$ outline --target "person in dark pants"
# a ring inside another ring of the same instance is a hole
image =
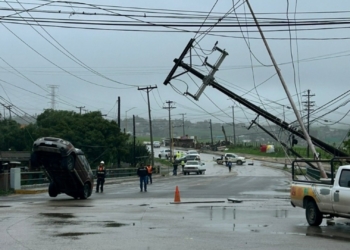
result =
[[[148,183],[152,184],[152,176],[153,168],[149,163],[146,168],[147,170],[147,178],[148,176],[147,180],[147,184],[150,184]]]
[[[177,175],[177,171],[178,163],[174,161],[173,166],[173,175],[176,176]]]
[[[146,167],[142,164],[137,170],[137,175],[139,176],[140,180],[140,192],[143,192],[143,189],[146,193],[147,191],[147,171]]]
[[[228,165],[229,171],[230,172],[231,172],[232,164],[231,160],[230,162],[229,160],[227,167]]]
[[[103,186],[105,181],[106,171],[105,167],[104,166],[104,161],[101,161],[99,166],[98,167],[96,172],[97,178],[96,193],[99,193],[100,186],[101,188],[101,194],[103,191]]]

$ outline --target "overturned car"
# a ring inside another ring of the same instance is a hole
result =
[[[33,151],[31,157],[31,161],[32,167],[41,167],[50,182],[48,192],[50,197],[56,197],[59,193],[64,193],[75,198],[86,199],[91,196],[94,183],[93,174],[89,164],[82,150],[75,148],[70,142],[63,139],[51,137],[44,137],[36,140],[33,145]]]

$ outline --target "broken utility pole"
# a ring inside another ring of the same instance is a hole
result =
[[[296,116],[302,131],[304,135],[304,137],[313,153],[316,160],[319,160],[319,157],[308,133],[306,129],[299,113],[290,94],[287,86],[275,60],[269,47],[265,37],[263,33],[255,15],[248,0],[246,2],[255,22],[266,48],[275,68],[277,75],[278,75],[284,89]],[[327,178],[327,174],[325,172],[321,163],[320,162],[316,162],[320,171],[320,173],[323,178]]]

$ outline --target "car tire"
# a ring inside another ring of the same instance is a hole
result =
[[[90,187],[89,183],[85,183],[83,187],[81,198],[82,199],[87,199],[90,195]]]
[[[50,197],[57,197],[58,193],[56,186],[54,183],[50,183],[48,190],[48,193]]]
[[[237,163],[237,165],[242,165],[242,161],[240,160],[238,160]]]
[[[306,218],[310,226],[319,226],[322,222],[323,218],[323,214],[319,211],[317,204],[312,200],[312,201],[307,202],[305,213],[306,213]]]

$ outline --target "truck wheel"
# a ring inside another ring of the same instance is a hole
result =
[[[322,223],[323,217],[323,215],[319,210],[315,202],[313,201],[309,201],[306,206],[306,218],[310,226],[318,226]]]
[[[58,192],[54,183],[50,183],[48,190],[49,196],[52,197],[57,197],[58,193]]]
[[[238,160],[237,163],[237,165],[242,165],[242,161],[240,160]]]

